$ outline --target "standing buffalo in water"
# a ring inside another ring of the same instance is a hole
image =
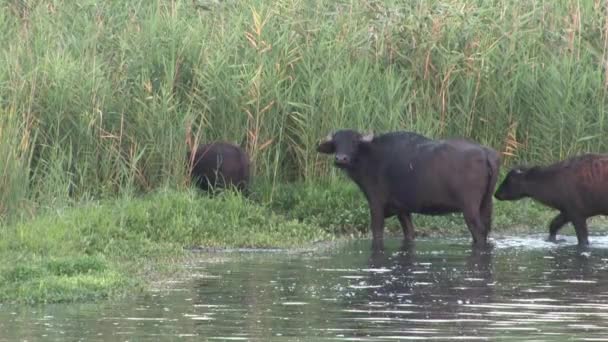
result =
[[[224,188],[232,186],[241,191],[246,193],[250,177],[250,161],[246,152],[238,146],[230,143],[222,142],[217,142],[208,144],[201,145],[192,151],[187,151],[187,160],[190,166],[192,179],[199,188],[205,191],[217,188]]]
[[[587,218],[598,215],[608,215],[608,155],[587,154],[575,157],[544,167],[520,167],[510,170],[506,177],[496,192],[495,197],[500,200],[516,200],[529,197],[549,207],[559,210],[561,212],[550,222],[548,241],[556,241],[556,235],[560,228],[569,222],[574,225],[579,245],[583,246],[588,245],[588,231],[586,222]]]
[[[383,247],[384,218],[397,215],[406,240],[412,240],[414,236],[414,226],[411,219],[411,213],[438,215],[462,211],[475,245],[485,245],[491,227],[492,205],[492,196],[498,177],[500,158],[497,152],[489,148],[464,140],[434,140],[412,132],[395,132],[383,134],[378,136],[364,135],[352,130],[341,130],[329,135],[317,148],[319,153],[335,154],[334,164],[345,171],[364,193],[369,204],[371,219],[370,227],[372,232],[374,247]]]

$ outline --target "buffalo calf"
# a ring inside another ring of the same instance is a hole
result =
[[[222,142],[216,142],[199,146],[193,151],[187,151],[187,160],[190,167],[192,179],[199,188],[205,191],[211,190],[217,188],[224,188],[233,186],[240,191],[247,193],[248,184],[250,179],[250,161],[246,152],[238,146],[230,143]]]
[[[458,212],[462,212],[473,239],[475,245],[485,245],[491,228],[492,206],[492,196],[497,180],[500,161],[499,154],[494,150],[462,139],[448,140],[434,140],[412,132],[393,132],[375,136],[373,134],[363,135],[353,130],[340,130],[328,136],[317,148],[319,153],[335,154],[334,164],[345,172],[359,187],[367,199],[371,217],[370,224],[373,240],[372,247],[383,247],[384,220],[388,217],[397,216],[402,227],[405,240],[414,239],[414,227],[411,217],[412,213],[436,215]]]
[[[572,223],[575,229],[579,245],[584,246],[588,245],[588,231],[586,219],[593,216],[608,214],[608,155],[590,154],[584,154],[544,167],[539,166],[531,167],[518,167],[511,169],[494,195],[499,200],[517,200],[528,197],[549,207],[559,210],[559,214],[550,222],[548,240],[555,241],[557,233],[566,223]]]

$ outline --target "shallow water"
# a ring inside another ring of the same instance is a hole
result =
[[[492,251],[472,251],[468,239],[420,239],[412,246],[403,247],[398,240],[388,240],[385,253],[371,253],[369,240],[353,241],[325,251],[296,253],[201,253],[201,262],[187,266],[192,277],[170,283],[170,291],[165,289],[116,303],[93,305],[0,306],[0,341],[87,340],[139,341],[144,340],[310,340],[359,341],[408,340],[527,340],[544,341],[569,340],[608,341],[608,237],[592,237],[590,249],[578,250],[572,237],[558,244],[542,242],[543,236],[496,239]]]

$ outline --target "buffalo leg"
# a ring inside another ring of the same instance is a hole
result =
[[[473,239],[473,243],[478,246],[485,246],[487,242],[485,236],[485,229],[484,225],[480,216],[481,216],[477,206],[475,206],[474,209],[468,209],[463,212],[464,219],[471,234]]]
[[[588,230],[586,222],[586,218],[577,218],[572,220],[575,230],[577,237],[579,247],[580,246],[587,246],[589,245],[588,236]]]
[[[398,216],[399,221],[403,230],[404,238],[404,240],[410,241],[414,240],[415,236],[415,229],[411,219],[411,214],[409,213],[399,213]]]
[[[557,233],[565,224],[569,222],[565,214],[566,213],[560,212],[558,215],[553,218],[549,225],[549,234],[548,241],[555,242]]]
[[[491,230],[492,221],[493,203],[491,195],[485,197],[480,208],[480,212],[482,223],[484,228],[483,233],[483,238],[486,240]]]
[[[370,217],[371,215],[370,229],[372,233],[372,249],[382,249],[384,246],[383,241],[384,219],[384,211],[382,206],[370,204]]]

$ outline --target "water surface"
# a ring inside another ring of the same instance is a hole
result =
[[[0,341],[83,340],[143,341],[147,340],[280,340],[374,341],[399,340],[527,340],[544,341],[569,340],[608,341],[608,237],[593,237],[589,250],[578,250],[574,237],[557,244],[542,242],[542,236],[496,239],[494,248],[490,252],[471,250],[468,239],[421,239],[411,246],[401,246],[399,240],[388,240],[385,253],[371,253],[369,240],[354,241],[323,251],[295,253],[280,252],[200,254],[200,261],[187,266],[191,277],[163,284],[163,289],[116,303],[78,305],[0,306]]]

